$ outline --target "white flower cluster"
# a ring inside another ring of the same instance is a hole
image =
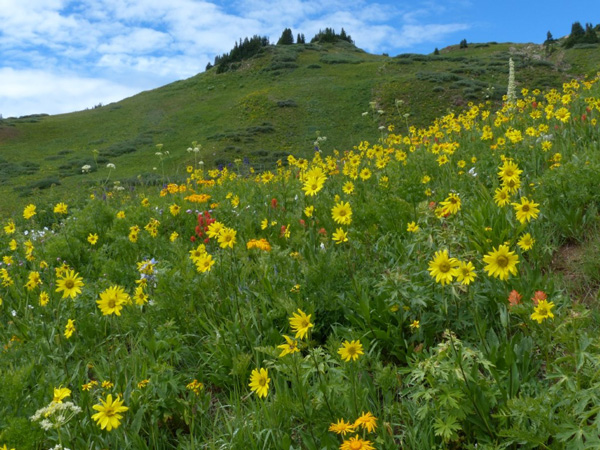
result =
[[[42,428],[47,431],[53,428],[59,428],[69,422],[74,416],[83,410],[72,402],[66,402],[62,403],[56,402],[51,402],[50,404],[36,411],[34,415],[30,417],[30,421],[39,421]]]
[[[507,98],[507,102],[513,104],[516,102],[516,87],[515,80],[514,63],[511,57],[509,60],[509,74],[508,81]]]

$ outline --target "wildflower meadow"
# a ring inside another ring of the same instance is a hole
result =
[[[185,181],[175,182],[164,172],[162,186],[125,186],[109,182],[118,164],[97,168],[106,171],[106,181],[88,191],[84,202],[67,197],[53,205],[29,199],[18,215],[0,219],[0,449],[413,449],[600,449],[600,356],[598,292],[600,266],[597,261],[600,195],[600,76],[564,83],[562,90],[513,89],[499,110],[490,103],[470,104],[461,112],[445,114],[425,129],[386,121],[384,114],[373,112],[381,134],[377,142],[356,142],[354,149],[335,148],[335,142],[316,141],[312,159],[290,157],[259,173],[241,159],[226,167],[208,168],[190,151]],[[573,266],[575,251],[581,264]]]

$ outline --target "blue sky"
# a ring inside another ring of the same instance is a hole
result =
[[[219,1],[211,0],[0,0],[0,114],[6,117],[40,113],[58,114],[90,108],[100,103],[105,104],[197,74],[217,55],[229,51],[238,39],[258,34],[276,41],[284,28],[290,27],[295,35],[302,32],[308,40],[320,29],[331,26],[338,31],[343,27],[359,47],[371,53],[395,55],[408,52],[429,53],[465,39],[469,42],[529,42],[541,44],[550,30],[555,38],[568,34],[573,22],[600,24],[600,6],[597,0],[581,0],[574,2],[551,0],[491,1],[457,0],[370,1],[268,0]]]

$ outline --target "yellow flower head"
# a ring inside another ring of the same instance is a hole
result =
[[[554,315],[551,311],[554,306],[555,306],[553,302],[548,302],[544,299],[538,301],[538,303],[530,317],[534,320],[541,324],[543,320],[554,317]]]
[[[63,271],[61,271],[61,276],[58,277],[56,281],[56,292],[62,292],[63,294],[62,298],[66,298],[69,297],[73,299],[79,294],[81,293],[81,289],[84,285],[81,278],[78,273],[73,270],[66,269]]]
[[[483,261],[487,264],[484,268],[488,275],[503,280],[508,280],[509,274],[516,275],[517,271],[516,265],[519,263],[518,256],[514,252],[509,250],[508,246],[504,245],[500,245],[497,250],[494,247],[493,251],[484,256]]]
[[[34,216],[36,215],[36,206],[33,204],[28,204],[24,209],[23,213],[23,217],[27,220],[28,220]]]
[[[458,274],[458,261],[454,258],[450,258],[446,249],[435,253],[433,260],[429,262],[429,271],[432,278],[435,278],[435,281],[444,285],[450,283]]]
[[[354,341],[354,340],[350,342],[346,340],[342,345],[338,351],[338,353],[344,361],[348,362],[351,360],[356,361],[359,357],[359,356],[364,354],[362,345],[359,340]]]
[[[68,207],[65,203],[61,202],[54,206],[53,212],[56,214],[67,214],[68,212]]]
[[[335,232],[332,235],[332,240],[337,244],[341,244],[345,242],[348,242],[348,234],[341,228],[337,228]]]
[[[353,437],[349,437],[351,438],[347,440],[344,440],[340,447],[340,450],[374,450],[374,448],[371,444],[371,442],[367,440],[363,440],[358,434]]]
[[[268,373],[267,369],[261,368],[259,369],[254,369],[251,374],[249,386],[253,392],[254,392],[260,397],[258,398],[263,398],[267,396],[269,388],[270,378],[268,378]]]
[[[71,390],[68,388],[64,388],[61,386],[57,387],[59,388],[54,388],[53,400],[51,400],[55,403],[62,403],[62,400],[71,395]]]
[[[345,225],[349,225],[352,220],[352,210],[348,202],[341,201],[336,204],[332,209],[332,217],[335,222],[339,224]]]
[[[95,301],[104,315],[115,314],[120,317],[123,306],[131,301],[129,296],[122,287],[116,285],[108,288],[100,294],[100,300]]]
[[[65,327],[64,335],[68,340],[76,330],[75,326],[74,325],[74,320],[72,319],[68,319],[67,325]]]
[[[289,322],[292,329],[295,333],[295,338],[303,339],[306,335],[310,328],[314,326],[310,321],[312,315],[307,315],[301,310],[299,308],[297,313],[293,313],[292,317],[289,318]]]
[[[223,228],[218,236],[218,241],[221,248],[232,248],[236,242],[236,236],[237,232],[230,228]]]
[[[335,423],[331,423],[329,429],[329,431],[331,431],[337,434],[341,434],[343,436],[347,433],[353,433],[355,430],[354,425],[348,422],[345,422],[344,419],[337,419],[339,420]]]
[[[532,201],[530,201],[525,197],[521,197],[521,203],[513,203],[512,205],[515,210],[517,220],[523,224],[530,221],[532,219],[537,219],[539,211],[538,204]]]
[[[98,234],[94,233],[90,233],[87,238],[87,240],[91,245],[95,245],[97,243],[98,239]]]
[[[119,427],[121,423],[122,413],[128,410],[128,407],[123,406],[123,401],[119,396],[113,401],[112,395],[110,393],[106,398],[106,400],[100,399],[101,404],[93,405],[92,408],[98,412],[92,416],[92,418],[102,430],[110,431]]]
[[[460,261],[457,272],[457,281],[464,285],[469,285],[476,278],[477,274],[475,273],[475,269],[473,265],[470,261],[468,262]]]
[[[299,351],[298,345],[298,341],[295,340],[286,335],[282,335],[286,341],[287,342],[276,347],[282,350],[279,356],[280,357],[286,356],[288,354],[292,354]]]

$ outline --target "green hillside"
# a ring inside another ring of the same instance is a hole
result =
[[[64,197],[64,193],[83,192],[82,186],[93,185],[110,176],[110,183],[163,182],[162,171],[176,181],[184,164],[202,161],[207,165],[226,164],[242,158],[257,169],[273,166],[275,162],[290,153],[301,156],[312,154],[316,136],[328,137],[320,146],[325,153],[352,148],[362,139],[377,140],[377,125],[386,125],[408,114],[401,122],[421,127],[449,109],[460,109],[470,102],[500,101],[506,90],[509,57],[515,61],[518,85],[539,88],[560,87],[564,81],[594,72],[598,61],[598,44],[577,46],[568,50],[558,48],[549,56],[542,45],[504,43],[470,44],[467,48],[451,47],[441,50],[439,55],[404,54],[393,57],[369,54],[346,42],[334,44],[302,44],[266,47],[260,54],[239,64],[237,70],[219,74],[215,68],[187,79],[94,109],[54,116],[38,115],[0,120],[0,213],[6,213],[24,204],[32,194],[50,200]],[[196,154],[186,151],[195,140],[201,151]],[[91,165],[92,173],[82,174],[81,166]],[[110,174],[105,165],[110,162],[117,166]],[[162,155],[156,155],[158,144],[163,144]]]

